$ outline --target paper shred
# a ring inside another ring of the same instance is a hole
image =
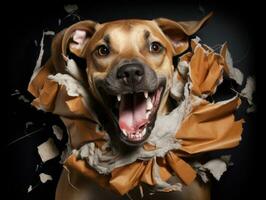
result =
[[[251,106],[248,108],[247,108],[246,112],[249,113],[255,112],[256,111],[256,107],[257,106],[253,105]]]
[[[15,96],[20,94],[20,91],[16,89],[12,94],[11,92],[11,96]]]
[[[33,187],[32,189],[32,185],[29,185],[28,189],[27,190],[28,193],[32,191]]]
[[[39,174],[40,179],[42,183],[45,183],[50,180],[52,181],[53,180],[52,176],[44,173],[40,173],[42,174]]]
[[[67,59],[66,71],[70,73],[75,79],[82,81],[82,75],[78,66],[74,60],[72,59],[68,59],[67,57],[66,61]]]
[[[39,55],[34,68],[32,77],[31,78],[30,82],[32,81],[37,74],[37,73],[40,69],[41,68],[42,60],[44,52],[44,37],[47,35],[51,35],[51,36],[55,35],[55,32],[51,31],[45,31],[44,33],[43,31],[42,38],[40,44],[40,50]]]
[[[27,129],[34,124],[32,123],[34,122],[29,121],[28,123],[27,121],[25,125],[26,129]]]
[[[38,152],[43,162],[45,162],[54,158],[58,156],[59,154],[59,152],[54,143],[53,139],[51,138],[48,139],[48,140],[37,147],[38,148]]]
[[[213,175],[216,180],[220,180],[221,177],[223,173],[227,170],[227,166],[225,162],[223,160],[219,159],[215,159],[211,160],[202,166],[205,168],[209,170],[212,175]]]
[[[78,10],[78,6],[75,4],[69,4],[64,6],[64,9],[67,13],[71,14]]]
[[[144,195],[143,188],[141,184],[140,183],[139,188],[141,199],[143,199]]]
[[[18,99],[23,101],[25,103],[29,103],[30,101],[23,95],[19,95]]]
[[[52,127],[54,135],[55,135],[57,139],[61,141],[63,137],[63,131],[59,126],[55,125],[52,126]]]
[[[228,68],[228,75],[229,77],[237,82],[237,84],[242,85],[243,79],[244,78],[243,74],[239,69],[234,67],[233,65],[233,61],[231,55],[229,51],[226,46],[225,59],[225,61]]]
[[[245,97],[250,105],[254,104],[253,103],[252,99],[253,100],[252,94],[254,93],[255,89],[255,82],[254,78],[250,77],[248,77],[247,80],[245,87],[241,92],[241,96]]]
[[[58,21],[58,25],[59,27],[62,23],[61,19],[59,17]]]
[[[39,133],[42,129],[43,131],[43,128],[39,128],[39,129],[33,131],[23,136],[16,139],[9,143],[8,142],[8,146],[12,145],[13,144],[26,138],[29,137],[34,134]]]
[[[210,180],[209,179],[205,171],[200,171],[200,170],[197,172],[198,174],[201,178],[204,183],[206,183]]]

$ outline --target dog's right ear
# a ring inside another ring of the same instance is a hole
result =
[[[79,57],[84,57],[84,47],[85,47],[87,43],[95,32],[96,31],[96,27],[98,24],[97,22],[86,20],[87,21],[82,21],[75,24],[71,26],[66,30],[62,39],[62,52],[65,56],[66,55],[68,50],[72,53]]]
[[[64,72],[65,68],[65,63],[63,57],[63,56],[67,56],[70,52],[81,58],[84,58],[85,49],[84,48],[88,42],[95,32],[97,27],[98,23],[90,20],[86,20],[77,23],[62,31],[57,34],[54,38],[52,44],[51,54],[52,60],[57,72]]]

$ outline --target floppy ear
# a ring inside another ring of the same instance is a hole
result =
[[[159,18],[154,20],[157,24],[159,27],[168,38],[172,44],[173,47],[175,52],[175,55],[178,55],[185,51],[189,46],[189,41],[188,43],[189,36],[190,36],[196,33],[207,21],[212,15],[213,13],[211,12],[206,16],[202,19],[198,21],[185,21],[177,22],[169,19],[163,18]]]
[[[96,25],[99,24],[93,21],[87,20],[86,21],[82,21],[75,24],[71,26],[65,31],[62,41],[62,52],[65,56],[66,55],[68,50],[74,54],[79,57],[84,57],[84,48],[89,40],[91,38],[95,31]]]
[[[95,33],[96,27],[99,24],[93,21],[87,20],[79,22],[60,32],[54,37],[52,44],[51,55],[53,64],[56,71],[61,73],[65,72],[65,59],[69,52],[70,52],[81,58],[84,58],[84,48],[94,33]]]

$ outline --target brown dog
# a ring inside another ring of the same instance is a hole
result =
[[[69,28],[57,34],[52,45],[52,60],[57,72],[66,73],[63,56],[72,56],[75,60],[82,58],[86,60],[86,66],[78,72],[72,72],[72,76],[78,80],[86,86],[95,103],[93,107],[93,111],[109,135],[114,146],[120,151],[128,152],[133,151],[135,147],[142,145],[149,136],[153,128],[157,116],[167,114],[172,108],[169,94],[172,83],[172,79],[174,72],[173,57],[181,54],[189,48],[190,41],[188,37],[194,34],[200,29],[210,16],[209,15],[199,21],[177,22],[167,19],[143,20],[120,20],[101,24],[91,21],[83,21],[73,25]],[[98,188],[92,183],[90,183],[81,176],[77,174],[72,175],[76,180],[78,190],[75,190],[69,183],[66,171],[63,171],[58,186],[56,196],[56,200],[89,199],[99,199],[103,198],[116,199],[119,197],[110,192]],[[200,199],[205,200],[210,198],[208,187],[200,184],[195,180],[191,185],[186,187],[180,192],[173,192],[151,196],[147,195],[144,189],[144,199],[158,199],[162,198],[173,199]]]

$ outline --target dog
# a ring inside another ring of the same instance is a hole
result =
[[[112,143],[117,150],[126,154],[132,152],[149,138],[157,118],[170,112],[173,107],[172,98],[170,94],[174,73],[177,69],[172,60],[181,55],[189,49],[191,36],[201,29],[210,17],[210,14],[198,21],[178,22],[168,19],[162,18],[151,20],[128,19],[109,22],[101,24],[93,21],[81,21],[58,33],[52,43],[52,53],[50,62],[54,65],[56,73],[67,73],[65,63],[70,57],[78,63],[80,71],[71,75],[84,85],[93,100],[92,109],[110,138]],[[74,189],[69,182],[67,171],[63,170],[62,174],[57,187],[56,200],[93,199],[105,198],[114,199],[124,198],[98,187],[79,174],[73,174],[78,190]],[[196,179],[192,184],[183,188],[182,192],[161,193],[149,196],[144,188],[144,199],[156,199],[160,198],[175,199],[188,199],[206,200],[211,198],[208,184],[202,184]],[[133,190],[133,197],[137,196]],[[181,87],[180,95],[184,89]]]

